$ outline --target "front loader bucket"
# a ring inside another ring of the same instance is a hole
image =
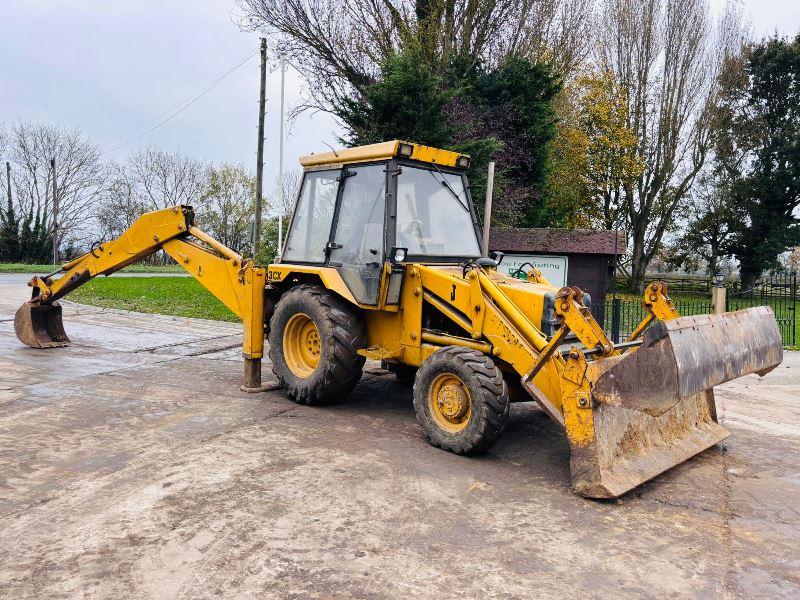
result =
[[[20,341],[33,348],[45,348],[67,346],[70,342],[63,327],[62,316],[62,307],[56,302],[45,305],[34,302],[26,302],[16,312],[14,322],[15,333]]]
[[[592,389],[593,399],[598,402],[642,410],[653,416],[663,414],[681,399],[750,373],[758,373],[763,376],[782,362],[782,339],[772,309],[766,305],[723,314],[690,316],[655,323],[645,331],[642,346],[623,361],[604,372],[595,383]]]
[[[766,306],[731,313],[680,318],[655,324],[646,332],[642,346],[634,353],[597,360],[589,364],[586,375],[591,383],[591,410],[576,408],[576,414],[588,435],[571,435],[569,424],[576,419],[566,419],[571,448],[571,473],[575,490],[584,496],[598,498],[614,498],[725,439],[729,434],[717,421],[713,386],[750,373],[766,374],[783,360],[781,338],[772,311]]]

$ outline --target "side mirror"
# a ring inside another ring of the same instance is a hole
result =
[[[504,256],[504,253],[500,251],[490,251],[489,255],[496,263],[498,265],[501,263]]]
[[[481,257],[476,260],[475,264],[482,269],[487,270],[497,269],[497,263],[494,259],[486,257]]]

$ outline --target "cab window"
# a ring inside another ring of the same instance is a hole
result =
[[[304,262],[321,263],[325,262],[325,248],[329,239],[337,194],[339,169],[310,172],[305,173],[301,190],[282,258],[283,262],[299,261]]]

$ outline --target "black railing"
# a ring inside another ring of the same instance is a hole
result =
[[[761,278],[758,282],[749,288],[742,290],[739,280],[727,282],[727,301],[726,310],[732,311],[755,306],[767,305],[773,309],[781,334],[784,346],[792,348],[798,346],[796,305],[798,293],[796,273],[780,273]],[[594,317],[601,325],[614,343],[625,342],[636,327],[644,318],[646,313],[641,300],[628,294],[615,298],[608,295],[605,302],[597,301],[592,302],[591,311]],[[710,281],[707,288],[703,288],[699,278],[686,278],[683,285],[673,277],[653,277],[667,282],[668,292],[680,314],[686,316],[712,313]],[[707,289],[707,293],[699,294],[700,289]]]
[[[614,343],[626,342],[630,335],[646,316],[647,312],[644,307],[641,300],[621,298],[612,299],[608,298],[606,302],[593,302],[591,311],[595,319],[602,324],[604,329]],[[712,310],[711,299],[698,299],[680,299],[674,302],[676,308],[682,316],[709,314]]]
[[[737,310],[754,306],[770,306],[775,314],[776,320],[779,326],[784,346],[797,347],[797,321],[796,314],[797,292],[797,273],[790,272],[770,275],[759,280],[747,289],[743,289],[739,281],[732,282],[728,289],[726,310]]]

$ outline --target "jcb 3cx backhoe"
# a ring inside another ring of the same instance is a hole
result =
[[[535,400],[565,433],[570,444],[572,485],[580,495],[599,498],[614,498],[726,438],[729,433],[717,422],[713,386],[750,373],[766,374],[783,360],[781,338],[771,308],[760,307],[718,315],[679,317],[662,282],[648,285],[643,300],[647,315],[625,343],[613,344],[589,312],[585,295],[576,287],[555,288],[533,267],[523,280],[498,273],[496,260],[481,255],[477,222],[465,176],[469,156],[400,141],[303,156],[304,175],[280,261],[262,269],[197,229],[192,208],[186,205],[144,214],[120,238],[96,246],[55,273],[31,279],[32,299],[18,310],[14,325],[20,341],[37,348],[67,345],[58,299],[98,274],[107,275],[162,249],[242,319],[244,326],[245,390],[260,390],[265,329],[274,376],[295,402],[317,406],[344,399],[359,381],[366,358],[378,360],[402,379],[413,380],[414,406],[419,423],[432,444],[461,455],[484,451],[499,439],[509,418],[509,400]]]

